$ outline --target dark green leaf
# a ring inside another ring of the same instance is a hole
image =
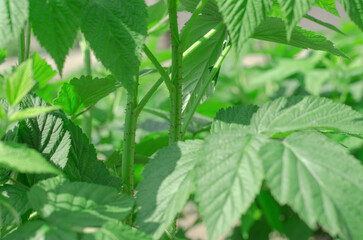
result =
[[[215,1],[216,0],[208,0],[203,9],[201,13],[207,15],[217,18],[219,18],[221,17],[219,11],[218,12],[218,7]],[[194,12],[195,9],[200,1],[201,0],[180,0],[181,4],[185,7],[186,10],[190,12]]]
[[[343,6],[345,10],[348,14],[351,20],[363,31],[363,1],[361,0],[340,0],[340,1]]]

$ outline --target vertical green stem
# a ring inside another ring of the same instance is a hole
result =
[[[134,183],[134,156],[135,140],[135,136],[137,121],[137,115],[135,112],[137,105],[137,95],[138,93],[137,88],[138,84],[136,84],[134,91],[129,91],[127,94],[127,98],[126,113],[124,131],[123,149],[122,154],[122,168],[123,192],[129,195],[133,195]]]
[[[18,60],[19,64],[20,64],[25,61],[25,30],[24,27],[21,31],[19,41],[19,47]]]
[[[26,40],[26,53],[25,58],[28,59],[30,54],[30,50],[31,36],[31,24],[32,23],[28,22],[27,27],[27,31],[26,35],[27,33]]]
[[[80,44],[82,50],[84,63],[84,72],[86,76],[91,76],[92,74],[91,62],[90,49],[88,44],[84,37],[82,37],[82,40]],[[92,117],[93,113],[92,109],[91,109],[84,113],[82,121],[82,126],[83,130],[91,142],[92,140]]]

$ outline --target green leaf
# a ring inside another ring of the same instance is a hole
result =
[[[6,92],[7,99],[11,106],[12,105],[17,105],[21,100],[32,88],[35,84],[36,82],[33,80],[32,75],[33,75],[32,68],[32,60],[28,60],[20,65],[12,76],[8,77],[5,84]]]
[[[7,52],[6,49],[2,49],[1,51],[0,49],[0,64],[2,64],[5,60]]]
[[[213,67],[222,51],[223,43],[227,37],[226,30],[223,26],[214,35],[195,50],[184,58],[183,63],[183,80],[182,84],[183,88],[183,105],[184,113],[191,111],[192,102],[195,101],[195,97],[202,91],[210,76],[210,68]],[[215,28],[222,20],[206,15],[199,15],[197,18],[190,32],[187,44],[186,45],[186,49],[199,40],[213,28]],[[202,101],[203,101],[214,92],[214,86],[212,82],[206,91],[206,95]]]
[[[282,12],[284,13],[287,24],[286,26],[287,32],[287,39],[290,40],[292,35],[292,33],[295,27],[306,13],[307,13],[314,4],[316,0],[278,0],[279,5],[280,4]]]
[[[262,22],[251,37],[256,39],[284,44],[289,45],[300,48],[326,51],[338,56],[341,56],[350,59],[345,54],[338,49],[334,47],[333,43],[322,36],[310,31],[303,29],[300,27],[296,27],[293,29],[289,42],[287,39],[287,34],[285,29],[284,22],[279,18],[268,18],[263,22]]]
[[[0,49],[5,48],[7,43],[11,40],[17,40],[19,37],[21,31],[24,27],[25,22],[28,17],[28,0],[0,0]]]
[[[273,0],[219,0],[217,2],[219,9],[223,16],[223,18],[237,52],[241,50],[244,44],[248,39],[255,31],[255,30],[266,17],[269,12],[272,8],[273,4]]]
[[[73,45],[75,41],[81,22],[80,18],[84,1],[70,0],[30,0],[30,20],[32,24],[33,31],[40,43],[54,59],[57,65],[59,73],[62,74],[63,65],[66,57]]]
[[[333,15],[339,16],[339,14],[336,8],[335,0],[316,0],[315,3],[315,5],[323,9],[324,9],[330,13],[335,14]]]
[[[193,141],[179,142],[164,148],[157,152],[155,156],[145,168],[143,172],[143,179],[138,186],[137,202],[140,207],[137,218],[137,222],[141,230],[151,235],[155,238],[159,238],[172,223],[177,213],[181,212],[192,191],[194,190],[194,184],[193,182],[194,174],[193,170],[196,164],[197,154],[201,145],[201,141],[195,140]]]
[[[201,12],[202,14],[211,16],[216,18],[220,18],[221,17],[219,12],[218,7],[215,0],[208,0]],[[184,7],[186,10],[192,13],[196,8],[200,0],[180,0],[180,2]]]
[[[25,188],[20,186],[14,185],[4,185],[0,187],[0,196],[2,196],[7,199],[7,200],[11,205],[13,209],[17,212],[17,214],[21,215],[23,214],[30,209],[30,205],[27,198],[27,194],[28,190]],[[2,226],[8,225],[10,224],[15,223],[13,214],[7,210],[6,209],[2,209],[1,215],[1,219]]]
[[[26,147],[26,146],[10,142],[0,142],[0,166],[17,171],[23,173],[39,173],[60,174],[60,171],[50,164],[43,158],[41,154],[34,150]]]
[[[283,232],[283,228],[281,220],[281,209],[277,202],[274,200],[269,192],[263,189],[257,197],[258,202],[260,206],[267,221],[271,227],[281,233]]]
[[[343,6],[345,10],[349,16],[352,21],[363,31],[363,1],[359,0],[340,0],[340,2]]]
[[[305,18],[320,25],[325,27],[331,30],[341,34],[345,35],[342,31],[333,25],[327,22],[321,21],[321,20],[314,17],[310,15],[307,14],[303,17]]]
[[[33,77],[38,83],[38,87],[41,88],[45,87],[49,80],[51,80],[57,73],[46,61],[39,56],[37,52],[35,52],[30,56],[33,60]]]
[[[53,111],[59,109],[59,107],[57,106],[50,106],[46,107],[42,107],[28,108],[22,111],[19,111],[13,114],[9,117],[9,122],[14,122],[22,120],[29,118],[32,118],[38,116],[38,115]]]
[[[108,222],[118,222],[126,217],[132,209],[134,202],[132,197],[120,194],[113,188],[89,183],[79,182],[70,182],[67,180],[59,178],[52,178],[40,182],[32,187],[28,194],[28,198],[31,204],[38,214],[48,222],[63,228],[70,228],[79,231],[87,227],[99,227]]]
[[[336,103],[329,99],[318,97],[308,96],[310,97],[300,97],[280,98],[278,99],[263,105],[255,114],[252,118],[251,121],[252,128],[257,132],[271,136],[277,133],[286,133],[306,129],[310,129],[331,130],[352,133],[361,134],[363,131],[363,115],[348,106],[338,103]]]
[[[147,13],[146,6],[143,0],[112,0],[108,1],[98,0],[89,0],[83,10],[82,24],[81,29],[94,52],[95,56],[102,62],[105,67],[109,69],[116,78],[124,84],[125,88],[129,91],[133,91],[136,87],[136,80],[140,63],[142,48],[147,31]]]
[[[100,228],[100,230],[95,233],[91,234],[85,236],[82,240],[121,240],[119,239],[126,240],[152,240],[152,238],[144,233],[140,231],[134,229],[129,226],[121,224],[109,223],[107,223]]]
[[[230,126],[230,129],[226,129],[210,136],[206,138],[199,155],[199,162],[196,176],[197,186],[196,197],[203,220],[206,225],[209,239],[216,239],[225,232],[228,228],[232,227],[240,216],[247,211],[258,193],[259,193],[263,178],[263,172],[262,163],[258,155],[258,151],[260,147],[265,140],[262,136],[249,134],[238,126]]]
[[[246,126],[250,125],[250,121],[252,116],[258,109],[259,108],[255,105],[241,105],[237,106],[229,107],[225,109],[223,109],[223,108],[218,111],[214,120],[211,127],[211,133],[220,131],[224,129],[228,129],[230,125],[234,123],[237,124],[246,125]]]
[[[273,195],[280,204],[289,204],[311,228],[316,228],[318,224],[327,230],[332,236],[339,235],[344,239],[358,239],[363,235],[363,231],[360,224],[363,218],[363,211],[362,207],[363,201],[363,168],[359,161],[349,154],[348,150],[322,134],[315,132],[300,132],[288,136],[283,142],[277,141],[273,141],[265,145],[260,152],[260,156],[263,161],[267,183]]]
[[[115,79],[111,76],[104,78],[93,78],[90,76],[83,76],[79,78],[74,78],[68,83],[63,84],[58,96],[54,103],[58,105],[62,106],[63,110],[69,115],[76,115],[88,108],[94,105],[101,99],[105,97],[117,89],[118,85]]]
[[[46,240],[78,240],[76,233],[66,229],[59,228],[55,226],[48,224],[42,220],[36,220],[28,222],[21,226],[16,230],[4,238],[4,240],[20,240],[18,239],[27,240],[33,240],[37,239]]]

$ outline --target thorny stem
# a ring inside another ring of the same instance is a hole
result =
[[[159,87],[163,82],[163,78],[160,78],[150,89],[145,95],[139,103],[137,107],[135,108],[134,112],[137,117],[141,112],[142,110],[153,95]]]

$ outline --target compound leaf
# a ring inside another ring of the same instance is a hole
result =
[[[251,120],[252,128],[257,132],[271,136],[277,133],[286,133],[306,129],[312,129],[331,130],[359,134],[363,134],[363,115],[348,106],[338,103],[336,103],[329,99],[318,97],[308,96],[310,97],[300,97],[280,98],[264,105],[255,113]]]
[[[200,148],[202,142],[198,140],[193,141],[179,142],[164,148],[157,152],[155,156],[145,168],[143,175],[143,179],[138,186],[137,203],[140,208],[138,213],[137,222],[141,230],[151,235],[155,238],[159,238],[172,223],[177,213],[182,210],[194,188],[193,178],[194,178],[193,170],[196,164],[197,154]]]
[[[349,154],[347,149],[320,133],[314,132],[301,132],[290,134],[283,142],[277,141],[273,141],[263,146],[260,152],[260,156],[263,162],[267,183],[273,195],[280,204],[289,204],[311,228],[316,228],[318,224],[325,228],[332,236],[339,235],[345,239],[359,239],[363,232],[360,224],[363,218],[363,211],[362,207],[363,201],[363,168],[359,161]]]
[[[109,69],[116,78],[123,83],[125,87],[128,91],[132,91],[136,86],[136,77],[138,74],[138,68],[140,64],[140,60],[144,39],[147,33],[147,13],[146,6],[143,0],[111,0],[107,1],[99,0],[89,0],[83,10],[82,24],[81,29],[94,52],[97,58],[102,62],[105,67]]]

